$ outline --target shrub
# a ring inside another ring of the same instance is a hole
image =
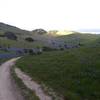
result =
[[[29,54],[31,55],[35,54],[33,50],[31,49],[29,49]]]
[[[25,40],[29,42],[33,42],[35,40],[33,38],[29,37],[25,38]]]
[[[44,46],[43,49],[43,51],[51,51],[56,50],[56,49]]]
[[[9,39],[13,40],[17,40],[17,36],[12,32],[5,32],[4,36],[8,38]]]
[[[28,53],[28,49],[24,49],[24,53]]]

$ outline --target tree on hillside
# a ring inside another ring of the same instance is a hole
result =
[[[40,35],[45,34],[48,32],[43,29],[36,29],[31,32],[35,33],[40,34]]]

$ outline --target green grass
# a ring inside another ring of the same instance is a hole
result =
[[[6,61],[9,59],[7,58],[3,58],[1,59],[0,57],[0,65]]]
[[[79,49],[74,49],[66,51],[56,51],[40,54],[42,55],[32,56],[28,56],[24,57],[17,61],[16,65],[31,76],[33,79],[39,82],[44,84],[49,87],[54,89],[57,93],[63,95],[65,99],[66,100],[100,100],[100,61],[100,48],[77,48]]]
[[[0,50],[0,54],[16,54],[14,53],[16,52],[12,51]],[[0,64],[1,64],[6,61],[10,59],[8,58],[0,58]]]
[[[0,58],[0,64],[1,64],[9,59],[7,58]],[[7,52],[9,51],[0,50],[0,54],[11,53],[15,53],[13,52]]]
[[[13,51],[1,50],[0,50],[0,54],[14,54],[17,53]]]
[[[100,35],[92,34],[85,34],[79,33],[75,33],[73,34],[61,36],[58,36],[57,38],[63,41],[67,44],[68,44],[68,43],[73,45],[76,44],[81,43],[85,45],[88,45],[90,43],[95,41],[95,40],[100,38]]]
[[[4,53],[8,53],[6,51],[2,50],[0,50],[0,54]]]
[[[33,42],[31,43],[27,42],[24,40],[18,39],[20,40],[14,41],[16,40],[12,40],[5,38],[0,38],[0,45],[7,47],[9,46],[12,47],[25,48],[30,48],[39,47],[37,46],[42,47],[43,45],[44,44],[38,41]]]
[[[0,59],[0,64],[2,64],[5,60],[6,59]]]

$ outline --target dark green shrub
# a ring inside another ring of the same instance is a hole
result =
[[[33,38],[29,37],[25,38],[25,40],[29,42],[33,42],[35,40]]]
[[[56,50],[56,49],[44,46],[43,49],[43,51],[52,51]]]

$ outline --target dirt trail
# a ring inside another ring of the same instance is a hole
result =
[[[27,87],[36,93],[36,94],[39,98],[41,100],[52,100],[52,97],[48,95],[46,95],[41,87],[41,85],[32,80],[30,76],[27,75],[18,68],[15,68],[16,75],[20,78]]]
[[[13,66],[15,62],[18,58],[13,58],[15,59],[12,59],[6,62],[0,66],[0,100],[24,100],[22,96],[21,95],[20,91],[17,89],[15,84],[11,77],[11,75],[10,70],[12,66]]]

